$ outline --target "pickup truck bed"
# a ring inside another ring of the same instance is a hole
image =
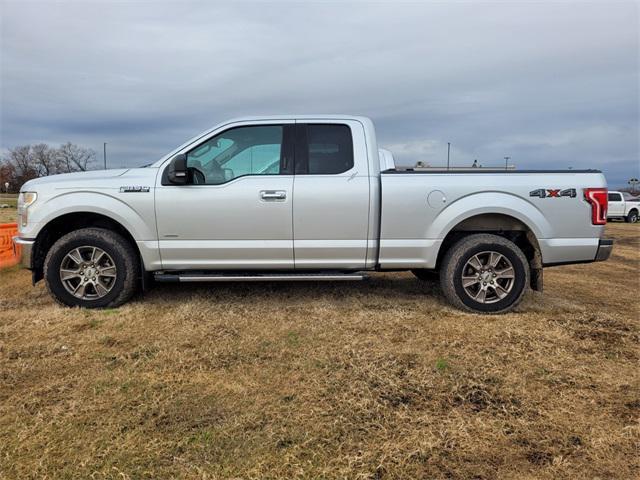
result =
[[[577,185],[596,185],[602,183],[602,173],[596,170],[530,170],[495,172],[477,169],[474,171],[415,171],[389,170],[382,172],[382,217],[380,263],[383,268],[414,268],[422,261],[420,268],[434,268],[439,248],[447,234],[464,229],[472,231],[495,230],[498,217],[502,216],[504,229],[530,231],[536,236],[544,265],[595,260],[602,228],[585,221],[591,214],[591,206],[586,202],[577,200]],[[568,189],[576,190],[575,197],[568,196],[548,197],[531,196],[531,191],[550,188],[561,191]],[[407,217],[417,221],[406,222]],[[473,191],[468,190],[473,184]]]

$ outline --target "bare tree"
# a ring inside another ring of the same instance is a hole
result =
[[[12,166],[15,177],[15,183],[21,185],[31,179],[39,177],[38,170],[33,158],[32,151],[30,144],[24,146],[19,146],[9,150],[5,162]]]
[[[9,163],[3,160],[0,160],[0,190],[5,190],[5,184],[9,184],[10,191],[16,191],[15,178],[15,168]]]
[[[88,170],[95,158],[95,151],[68,142],[57,148],[53,148],[46,144],[27,145],[19,146],[9,150],[0,160],[0,175],[4,186],[4,182],[10,183],[11,189],[16,192],[25,182],[34,178],[61,173],[67,173]]]
[[[95,159],[95,151],[68,142],[60,146],[57,150],[58,159],[61,164],[65,172],[86,171]]]
[[[61,164],[57,150],[50,147],[46,144],[42,143],[33,146],[31,152],[35,166],[38,170],[38,176],[46,176],[60,173],[61,169],[60,168]]]

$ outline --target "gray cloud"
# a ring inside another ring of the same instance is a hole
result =
[[[101,151],[103,140],[109,142],[109,160],[115,166],[151,163],[186,139],[226,118],[256,113],[348,113],[369,115],[376,122],[380,144],[390,148],[404,164],[421,160],[438,165],[446,161],[446,143],[451,140],[453,164],[469,164],[476,158],[485,165],[501,164],[503,155],[510,155],[519,168],[588,167],[604,169],[611,185],[623,185],[630,176],[639,176],[639,81],[638,4],[634,2],[566,3],[475,2],[471,3],[314,3],[274,2],[219,4],[208,2],[34,2],[1,0],[1,148],[35,142],[61,143],[69,140]]]

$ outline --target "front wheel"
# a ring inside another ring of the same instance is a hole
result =
[[[632,210],[627,216],[626,218],[626,222],[629,223],[636,223],[638,220],[638,213],[636,210]]]
[[[529,282],[530,273],[527,259],[519,248],[512,242],[500,236],[488,234],[475,234],[464,238],[450,248],[443,259],[440,271],[441,286],[447,299],[458,308],[480,313],[503,313],[512,309],[521,302]]]
[[[57,240],[47,254],[44,266],[44,276],[47,287],[52,296],[60,303],[67,306],[78,306],[90,308],[116,307],[129,300],[135,292],[139,275],[139,262],[133,246],[122,236],[108,230],[97,228],[86,228],[71,232]]]

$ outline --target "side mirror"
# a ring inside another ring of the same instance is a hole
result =
[[[232,169],[224,168],[223,169],[224,179],[226,183],[234,178],[234,173]]]
[[[167,175],[168,180],[172,183],[178,185],[183,185],[187,184],[188,177],[187,172],[187,156],[184,154],[179,154],[173,157],[168,168]]]

